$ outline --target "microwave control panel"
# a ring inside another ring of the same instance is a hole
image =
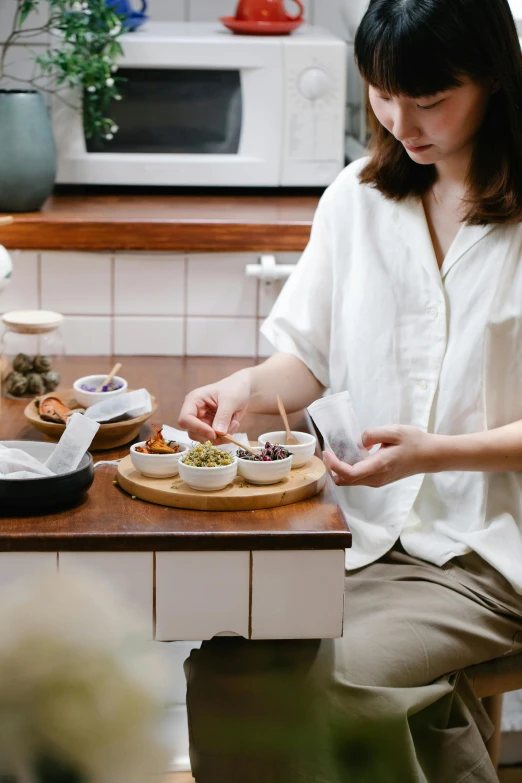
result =
[[[344,165],[347,46],[345,42],[336,39],[314,43],[308,40],[304,46],[296,42],[285,47],[285,131],[282,179],[283,185],[323,184],[334,179]]]

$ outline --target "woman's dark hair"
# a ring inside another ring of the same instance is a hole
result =
[[[515,23],[507,0],[372,0],[357,32],[355,42],[355,56],[360,72],[367,83],[388,94],[412,97],[430,96],[459,85],[463,75],[478,83],[496,82],[500,89],[492,94],[484,121],[476,137],[468,179],[466,223],[471,224],[504,223],[522,220],[522,55]],[[434,165],[419,165],[412,161],[399,141],[379,123],[369,106],[372,135],[370,146],[371,159],[360,174],[361,182],[372,185],[389,198],[400,200],[411,195],[422,196],[435,183],[436,171]]]

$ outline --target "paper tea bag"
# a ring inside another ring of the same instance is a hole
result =
[[[66,427],[56,447],[45,463],[46,467],[54,473],[58,475],[70,472],[77,469],[83,456],[89,448],[99,427],[98,423],[88,419],[80,413],[73,413],[68,419]]]
[[[362,445],[361,430],[350,395],[346,391],[317,399],[308,407],[308,411],[315,424],[322,436],[326,447],[333,452],[338,459],[349,464],[353,465],[369,456],[369,452]]]

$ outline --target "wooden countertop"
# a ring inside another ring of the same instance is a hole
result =
[[[94,483],[81,504],[71,509],[43,516],[21,517],[7,516],[0,511],[0,551],[131,550],[211,550],[332,549],[350,547],[351,537],[345,518],[336,503],[335,488],[329,478],[323,491],[316,498],[279,508],[244,512],[205,512],[168,508],[133,499],[114,484],[116,466],[102,466],[96,469]],[[221,378],[249,364],[245,359],[130,357],[119,357],[123,364],[122,373],[132,389],[145,385],[158,400],[159,406],[153,423],[175,425],[186,391]],[[3,399],[0,415],[0,440],[44,440],[43,436],[24,419],[23,411],[27,401]],[[109,371],[117,357],[68,357],[63,380],[64,387],[71,386],[73,380],[89,373]],[[252,438],[281,426],[279,416],[246,415],[240,428]],[[111,451],[93,452],[94,461],[120,458],[128,453],[127,445]],[[306,428],[303,413],[290,416],[291,426],[296,429]],[[148,437],[153,430],[148,422],[142,429],[140,439]]]
[[[0,243],[11,249],[36,250],[128,251],[133,250],[191,252],[238,252],[245,251],[264,252],[302,251],[306,245],[319,196],[311,195],[126,195],[59,195],[49,198],[40,212],[14,214],[13,225],[0,228]]]

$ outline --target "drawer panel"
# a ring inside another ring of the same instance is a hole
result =
[[[336,638],[342,635],[344,600],[344,550],[314,550],[310,551],[253,551],[252,598],[252,639]]]
[[[249,570],[250,552],[156,552],[156,639],[160,641],[209,639],[218,634],[237,634],[248,638],[249,616],[249,593],[250,577]]]

